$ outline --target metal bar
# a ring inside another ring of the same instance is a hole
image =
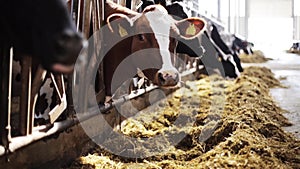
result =
[[[9,61],[8,60],[9,64],[9,68],[8,72],[9,70],[8,77],[9,75],[8,88],[8,98],[7,96],[8,102],[7,119],[7,124],[6,129],[8,134],[7,138],[8,136],[8,140],[10,143],[11,137],[11,123],[10,125],[11,117],[11,102],[12,94],[11,96],[12,92],[12,70],[13,54],[13,48],[10,48]]]
[[[67,107],[67,101],[66,96],[64,83],[64,79],[62,74],[60,75],[53,75],[51,72],[51,78],[56,90],[56,92],[58,95],[59,102],[55,103],[58,104],[49,112],[50,122],[52,124],[56,121],[58,117],[62,114]]]
[[[0,104],[1,109],[0,116],[0,120],[1,120],[0,124],[1,144],[7,149],[9,146],[11,130],[10,123],[10,96],[11,88],[10,90],[11,85],[9,84],[11,84],[10,79],[11,81],[11,65],[12,59],[10,54],[9,53],[9,47],[5,45],[3,45],[3,46],[0,50],[1,55],[0,60],[0,91],[1,89]]]
[[[249,13],[250,15],[249,11],[249,7],[250,3],[249,5],[249,0],[245,0],[245,39],[247,40],[249,36],[249,32],[248,34],[249,28]]]
[[[126,7],[130,9],[132,9],[132,4],[131,0],[126,0]]]
[[[63,94],[61,99],[60,102],[61,100],[60,104],[57,105],[49,112],[50,122],[52,125],[57,119],[64,111],[67,107],[66,95],[64,94]]]
[[[91,15],[91,0],[84,0],[83,14],[82,25],[82,31],[86,38],[90,37],[89,36],[90,31]]]
[[[61,84],[59,87],[58,85],[60,84],[61,80],[58,80],[57,82],[59,83],[56,83],[56,79],[55,78],[53,74],[51,73],[50,72],[51,79],[54,85],[56,91],[60,100],[62,97],[60,89],[61,89]]]
[[[21,61],[21,84],[22,82],[21,91],[22,91],[20,99],[20,131],[21,135],[27,135],[31,133],[31,128],[33,127],[28,125],[30,125],[30,113],[30,109],[31,89],[31,57],[27,56],[24,56]]]
[[[91,10],[90,5],[91,0],[85,0],[84,3],[83,11],[84,15],[82,19],[82,23],[83,23],[82,27],[82,31],[85,36],[86,37],[88,38],[89,37],[89,33],[91,20]],[[86,109],[87,103],[87,93],[86,88],[85,86],[90,84],[88,83],[87,85],[85,80],[86,79],[82,79],[80,80],[82,84],[79,85],[83,87],[79,89],[79,95],[83,97],[84,99],[84,101],[82,102],[76,101],[78,105],[77,106],[81,109],[77,110],[81,112]],[[80,73],[86,74],[87,71],[86,70],[87,68],[85,64],[82,68],[82,70]],[[88,50],[88,55],[86,56],[91,56],[91,54],[92,50]],[[92,44],[90,44],[89,43],[88,48],[92,48]],[[84,75],[81,77],[86,78],[86,76]],[[89,58],[85,58],[89,60],[91,59]]]
[[[231,32],[231,0],[228,0],[228,32]]]
[[[35,107],[38,96],[38,93],[43,82],[46,76],[47,71],[43,69],[41,65],[39,65],[36,71],[35,76],[32,83],[31,87],[31,91],[30,110],[28,113],[32,114],[31,115],[29,119],[30,133],[32,133],[32,129],[34,125],[34,116],[33,116],[35,112]]]
[[[67,76],[68,81],[67,82],[66,94],[67,108],[66,108],[68,113],[72,113],[76,110],[74,110],[74,106],[72,94],[72,88],[73,74],[71,74]]]
[[[65,130],[79,123],[79,120],[76,118],[58,122],[54,122],[52,128],[51,128],[45,132],[43,131],[47,128],[49,128],[49,126],[43,125],[45,126],[40,126],[35,128],[31,135],[23,136],[12,138],[10,145],[9,143],[9,148],[10,152],[13,152],[20,148],[21,148],[30,144],[33,142],[52,135]],[[86,112],[81,114],[81,118],[80,120],[81,122],[89,119],[97,115],[99,115],[99,111],[103,114],[116,106],[123,104],[125,102],[140,96],[146,93],[158,88],[158,87],[153,85],[145,89],[140,89],[136,92],[134,92],[121,98],[117,100],[116,100],[110,104],[106,104],[100,107],[96,106],[89,108]],[[191,70],[183,72],[181,75],[183,80],[184,79],[190,79],[190,75],[194,73],[195,69],[191,69]],[[4,155],[5,154],[2,147],[0,145],[0,156]]]
[[[220,22],[221,19],[221,4],[220,0],[218,0],[217,3],[217,17]]]
[[[77,15],[76,22],[77,30],[80,30],[80,26],[81,12],[81,8],[82,4],[81,6],[82,3],[80,2],[84,0],[75,0],[75,1],[77,4]]]
[[[65,130],[75,125],[76,124],[78,124],[78,120],[74,119],[70,119],[60,122],[55,122],[51,129],[50,128],[47,132],[43,132],[42,130],[48,127],[49,129],[49,126],[43,125],[45,126],[41,126],[38,128],[34,128],[34,130],[32,134],[31,135],[15,137],[13,138],[12,139],[9,145],[9,151],[10,153],[16,151],[16,150],[28,145],[29,145],[34,142],[41,139],[52,135]],[[1,151],[1,145],[0,147],[0,156],[4,155],[3,151]]]

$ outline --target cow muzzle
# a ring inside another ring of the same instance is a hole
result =
[[[180,76],[178,71],[174,70],[167,70],[165,71],[159,71],[157,74],[157,78],[159,86],[166,87],[171,87],[175,86],[179,83],[180,79]]]
[[[75,31],[68,30],[63,33],[59,38],[57,42],[56,48],[58,52],[57,53],[55,60],[56,60],[52,67],[53,71],[63,73],[69,73],[72,71],[77,58],[78,58],[79,54],[83,47],[85,47],[85,42],[82,36],[77,32],[73,32]]]

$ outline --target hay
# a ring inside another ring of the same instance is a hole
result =
[[[285,51],[288,53],[291,53],[300,55],[300,50],[292,50],[290,49]]]
[[[248,55],[244,53],[239,54],[239,55],[241,62],[246,63],[263,63],[269,61],[267,60],[271,60],[270,58],[266,58],[264,54],[262,54],[264,53],[258,50],[257,50],[252,54],[250,54]]]
[[[276,105],[269,93],[269,88],[280,84],[272,82],[275,79],[271,71],[266,68],[251,67],[246,69],[242,76],[233,81],[226,80],[216,75],[210,76],[197,81],[187,82],[188,88],[183,88],[178,90],[166,99],[141,112],[137,115],[124,121],[121,132],[125,135],[141,139],[131,144],[131,149],[138,155],[143,155],[143,158],[128,158],[112,154],[98,147],[94,148],[89,155],[80,157],[74,162],[70,168],[124,168],[128,169],[135,168],[150,168],[148,169],[172,168],[181,169],[192,168],[196,169],[201,168],[300,168],[300,141],[296,140],[293,136],[283,131],[281,127],[291,125],[282,114],[284,111]],[[167,137],[173,134],[184,134],[184,138],[179,142],[175,144]],[[116,145],[116,150],[120,151],[125,148],[130,149],[129,145]],[[146,144],[142,144],[144,138],[150,139],[150,142]],[[111,137],[107,144],[112,144],[114,137]],[[151,139],[158,135],[164,136],[159,139]],[[150,147],[148,149],[140,149],[140,146]],[[178,123],[178,119],[184,120]],[[153,149],[153,146],[158,149]]]
[[[240,79],[243,78],[251,77],[255,77],[257,82],[255,83],[262,84],[266,84],[268,88],[280,87],[284,87],[285,89],[285,86],[281,84],[279,80],[274,77],[274,73],[269,69],[265,67],[262,67],[250,66],[246,68],[245,68]]]

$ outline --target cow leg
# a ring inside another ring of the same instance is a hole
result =
[[[237,67],[239,71],[239,72],[243,72],[243,68],[242,68],[240,59],[236,53],[234,51],[233,56],[234,62],[235,62]]]
[[[255,54],[254,53],[251,47],[249,47],[249,50],[251,54]]]
[[[246,46],[245,48],[244,46],[243,50],[245,54],[249,55],[249,53]]]

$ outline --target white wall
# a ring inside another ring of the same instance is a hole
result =
[[[260,47],[261,46],[265,47],[269,49],[275,49],[282,50],[286,49],[290,47],[293,36],[293,29],[292,6],[292,0],[249,0],[249,5],[248,34],[248,39],[256,44]]]
[[[248,0],[249,2],[249,17],[291,17],[292,15],[292,0]]]

